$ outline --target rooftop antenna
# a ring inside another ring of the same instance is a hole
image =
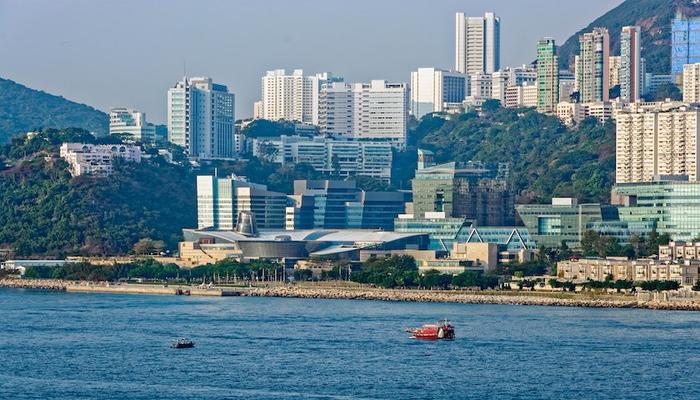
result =
[[[183,78],[186,82],[187,79],[186,64],[186,58],[184,58],[183,61]]]

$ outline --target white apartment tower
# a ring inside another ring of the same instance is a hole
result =
[[[700,63],[695,63],[693,64],[686,64],[683,68],[683,101],[687,103],[700,103]]]
[[[168,91],[168,141],[182,147],[187,155],[192,158],[206,159],[225,158],[233,157],[235,153],[234,146],[235,121],[234,110],[235,98],[233,93],[229,93],[228,88],[224,85],[213,83],[210,77],[197,77],[189,78],[185,77]]]
[[[152,144],[156,142],[156,129],[154,125],[146,121],[146,114],[133,109],[125,108],[112,108],[110,111],[110,120],[109,131],[110,135],[114,135],[127,136],[128,140],[144,143]]]
[[[698,181],[698,152],[700,127],[698,123],[700,109],[677,103],[668,103],[651,108],[633,105],[629,108],[618,113],[616,121],[616,183],[653,181],[655,176],[668,175],[686,175],[691,182]]]
[[[468,75],[456,72],[448,71],[436,68],[418,68],[418,70],[411,73],[410,94],[410,109],[411,113],[415,118],[419,119],[425,115],[434,112],[442,112],[454,107],[461,106],[462,101],[469,95],[469,87],[470,79]]]
[[[640,54],[640,26],[626,26],[622,28],[620,40],[621,48],[619,76],[620,84],[620,97],[622,101],[627,103],[636,102],[640,100],[643,89],[643,83],[644,71],[642,71],[642,60]]]
[[[462,13],[456,13],[455,71],[471,75],[479,73],[492,73],[500,70],[500,18],[491,12],[487,12],[483,17],[467,17]]]
[[[339,82],[323,84],[319,101],[319,124],[321,133],[335,135],[362,140],[371,140],[389,142],[395,147],[404,148],[406,141],[408,110],[408,89],[406,83],[389,83],[383,80],[373,80],[369,83],[358,83],[350,84]]]
[[[262,98],[260,108],[261,118],[272,120],[285,120],[318,125],[318,103],[321,86],[325,83],[342,81],[342,78],[334,77],[329,73],[321,73],[311,76],[305,76],[302,69],[295,70],[289,76],[283,68],[278,70],[268,71],[262,79]]]

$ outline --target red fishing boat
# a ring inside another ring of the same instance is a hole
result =
[[[439,321],[437,324],[428,324],[418,328],[408,329],[407,332],[411,333],[412,337],[417,339],[432,340],[453,340],[455,336],[454,328],[447,319]]]

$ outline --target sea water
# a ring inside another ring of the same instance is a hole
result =
[[[503,398],[524,399],[700,399],[700,313],[621,309],[595,309],[532,306],[480,305],[236,297],[216,298],[68,293],[0,288],[0,399],[499,399]],[[457,340],[436,342],[412,340],[404,329],[448,317],[456,327]],[[179,337],[188,337],[196,343],[193,349],[171,349],[168,344]]]

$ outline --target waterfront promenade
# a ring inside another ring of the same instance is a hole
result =
[[[0,287],[54,290],[78,293],[95,293],[208,296],[236,296],[363,300],[406,302],[432,302],[474,304],[496,304],[607,308],[638,308],[647,309],[700,311],[700,297],[675,294],[641,293],[637,295],[588,292],[583,293],[561,292],[505,291],[429,290],[403,289],[383,289],[350,284],[346,285],[300,284],[265,286],[200,286],[139,284],[92,282],[77,282],[60,280],[0,279]]]

